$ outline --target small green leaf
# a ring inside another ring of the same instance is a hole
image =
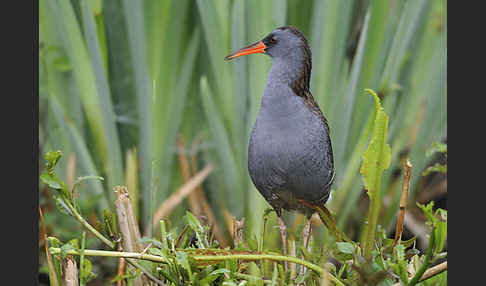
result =
[[[47,240],[48,244],[50,247],[54,247],[56,248],[60,247],[61,243],[61,241],[55,237],[48,237]]]
[[[442,165],[438,163],[435,164],[435,165],[428,167],[423,173],[422,171],[422,176],[426,176],[430,173],[435,172],[443,173],[447,173],[447,165]]]
[[[447,236],[447,211],[442,209],[433,210],[434,202],[432,201],[427,204],[428,205],[424,205],[417,203],[418,207],[422,210],[427,218],[427,224],[431,227],[434,237],[434,246],[433,253],[434,255],[442,251],[444,247]]]
[[[353,244],[348,242],[335,242],[334,244],[333,242],[332,253],[333,255],[337,260],[342,262],[347,261],[353,259],[353,254],[355,254],[355,248]]]
[[[198,232],[199,232],[203,231],[203,227],[201,225],[199,221],[193,214],[188,211],[186,213],[186,221],[190,228],[195,231]]]
[[[416,239],[416,237],[412,237],[411,239],[405,241],[401,241],[400,244],[404,246],[405,249],[411,246],[415,243]]]
[[[84,258],[84,261],[82,266],[80,269],[80,278],[86,283],[90,281],[96,277],[96,273],[92,273],[92,265],[90,260],[86,258]]]
[[[105,209],[103,211],[103,219],[104,223],[103,228],[104,233],[110,237],[117,237],[118,235],[116,219],[116,215],[109,210]]]
[[[79,240],[76,238],[70,240],[69,239],[68,244],[71,244],[72,245],[74,249],[79,250]]]
[[[201,285],[203,285],[207,283],[209,285],[221,276],[221,274],[227,273],[231,273],[231,271],[225,268],[219,268],[221,269],[217,269],[208,274],[207,276],[200,280]]]
[[[151,247],[146,250],[151,254],[159,256],[163,256],[163,254],[161,250],[162,249]]]
[[[63,155],[61,151],[57,150],[59,151],[50,151],[45,154],[45,159],[47,160],[46,167],[47,170],[50,175],[53,171],[59,160],[62,156]]]
[[[426,151],[426,157],[429,157],[434,154],[438,152],[443,153],[447,153],[447,144],[437,142],[436,140]]]
[[[155,239],[148,237],[143,237],[136,241],[139,243],[144,244],[146,244],[151,243],[157,247],[162,248],[162,243],[159,241]]]
[[[353,244],[349,242],[337,242],[337,249],[341,252],[347,254],[353,254],[355,248]]]
[[[40,175],[40,179],[51,188],[60,190],[63,188],[61,183],[58,179],[47,173],[44,173]]]

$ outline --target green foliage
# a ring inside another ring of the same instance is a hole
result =
[[[382,177],[383,171],[389,167],[391,158],[391,147],[386,143],[388,124],[388,116],[385,112],[376,93],[370,89],[366,90],[373,95],[375,102],[375,112],[376,116],[374,122],[374,128],[372,137],[367,149],[366,150],[363,155],[363,160],[360,172],[363,176],[364,186],[366,189],[371,200],[379,199],[380,198],[375,198],[381,190],[379,188]]]
[[[372,137],[367,149],[363,155],[363,160],[360,172],[363,176],[364,184],[370,198],[368,218],[368,223],[365,227],[363,243],[366,258],[370,258],[374,242],[378,218],[382,203],[382,198],[381,189],[383,172],[389,167],[391,158],[391,149],[387,142],[388,120],[388,116],[385,112],[376,93],[369,89],[367,91],[373,95],[375,102],[375,112],[376,116],[374,120]]]
[[[436,153],[442,153],[447,154],[447,144],[435,142],[426,150],[426,156],[429,157]],[[422,176],[426,176],[431,173],[436,172],[443,173],[447,173],[447,164],[445,164],[435,163],[434,165],[430,166],[423,172],[422,171]]]
[[[422,264],[411,246],[415,241],[401,242],[403,253],[390,239],[380,235],[380,224],[384,230],[393,227],[399,202],[400,190],[395,170],[401,169],[401,159],[406,155],[412,163],[411,200],[421,191],[421,175],[447,171],[447,165],[438,163],[427,168],[437,152],[446,153],[447,147],[442,143],[447,136],[447,72],[447,6],[440,0],[357,1],[237,0],[207,1],[173,0],[161,1],[39,0],[39,95],[41,152],[60,149],[69,158],[74,158],[74,168],[56,152],[47,153],[47,164],[41,166],[41,188],[40,206],[49,209],[51,195],[58,210],[68,216],[58,216],[56,211],[46,211],[46,221],[65,242],[80,232],[72,227],[71,218],[83,214],[97,221],[108,246],[119,237],[113,206],[113,186],[132,182],[140,191],[139,196],[133,196],[142,232],[154,237],[160,232],[162,248],[155,244],[151,252],[174,260],[173,265],[152,265],[163,268],[159,275],[178,285],[180,278],[211,284],[238,285],[244,281],[249,285],[295,283],[280,263],[263,263],[244,268],[234,260],[199,268],[175,254],[175,248],[204,247],[209,250],[217,245],[208,228],[187,212],[188,203],[181,203],[159,229],[151,230],[153,211],[183,183],[177,156],[181,153],[193,156],[196,169],[210,162],[216,165],[215,172],[204,181],[203,189],[223,233],[230,239],[226,221],[228,214],[245,220],[244,239],[239,250],[258,251],[274,251],[280,249],[275,215],[266,211],[268,205],[254,187],[247,173],[247,147],[250,131],[257,114],[271,60],[261,55],[243,57],[229,63],[222,60],[229,52],[261,39],[279,25],[294,25],[305,34],[311,46],[313,57],[311,90],[329,122],[337,174],[329,207],[336,215],[335,230],[329,232],[323,227],[314,230],[311,251],[301,250],[298,223],[288,228],[298,253],[318,265],[323,265],[328,254],[323,255],[320,247],[329,244],[330,253],[348,263],[354,260],[356,267],[346,264],[330,272],[351,284],[366,281],[388,281],[380,271],[391,271],[404,280],[404,262],[416,261],[417,267]],[[378,233],[376,239],[367,239],[367,246],[345,241],[332,242],[338,230],[356,229],[352,239]],[[375,205],[376,224],[356,206],[364,186]],[[434,224],[434,255],[444,246],[444,224]],[[308,271],[295,279],[321,283],[315,272]],[[178,134],[192,144],[191,150],[180,150],[176,143]],[[123,155],[135,151],[137,155],[136,166]],[[110,263],[110,272],[96,279],[113,278],[116,268]],[[285,213],[286,222],[297,222],[300,216]],[[116,279],[133,279],[140,272],[132,272]],[[364,89],[374,89],[375,106]],[[386,194],[392,203],[385,207],[381,198]],[[261,274],[266,281],[243,276]],[[362,257],[374,260],[368,269]],[[447,281],[443,274],[430,280]]]

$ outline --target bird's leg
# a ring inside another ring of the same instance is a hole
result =
[[[282,241],[283,256],[284,255],[285,257],[287,254],[287,229],[285,224],[282,218],[281,217],[280,212],[277,212],[279,224],[280,224],[280,233]],[[285,261],[284,264],[285,269],[287,272],[288,266],[287,261]]]
[[[308,216],[307,218],[307,222],[302,232],[303,243],[304,249],[307,249],[310,237],[311,229],[311,216]],[[306,267],[302,266],[300,268],[299,274],[302,275],[305,273],[305,268]]]
[[[308,217],[306,225],[304,227],[302,235],[303,237],[303,242],[304,248],[308,249],[307,248],[309,242],[311,230],[311,217]]]

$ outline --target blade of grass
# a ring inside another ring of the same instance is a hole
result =
[[[84,28],[85,38],[91,60],[98,93],[100,106],[102,111],[103,120],[107,143],[108,160],[107,161],[107,176],[109,179],[109,187],[123,183],[121,152],[117,129],[116,130],[115,116],[109,88],[105,70],[103,65],[104,61],[101,52],[101,47],[99,41],[99,37],[97,33],[96,26],[91,10],[89,8],[87,0],[81,1],[82,16]]]
[[[123,5],[127,28],[132,65],[134,69],[135,87],[136,92],[139,134],[137,151],[140,155],[139,165],[140,171],[141,200],[142,204],[141,213],[142,222],[147,223],[143,227],[151,228],[151,216],[153,207],[152,202],[152,194],[151,190],[152,182],[152,116],[150,82],[147,66],[145,31],[143,21],[143,14],[141,2],[135,1],[124,0]]]
[[[49,100],[50,108],[54,113],[59,125],[69,137],[71,142],[73,142],[73,146],[76,153],[76,156],[79,160],[82,171],[84,173],[92,175],[100,175],[98,172],[84,140],[80,133],[71,121],[69,117],[64,113],[62,108],[58,102],[57,96],[51,95]],[[97,180],[90,180],[86,183],[89,187],[86,189],[95,196],[103,194],[107,200],[100,200],[98,204],[98,210],[101,215],[103,208],[111,207],[111,204],[108,204],[110,197],[107,190],[106,192],[101,183]]]
[[[103,121],[103,115],[102,106],[96,85],[96,81],[91,61],[87,50],[78,24],[72,7],[69,1],[62,1],[50,0],[49,3],[51,8],[56,16],[59,33],[63,35],[63,41],[71,63],[74,68],[73,73],[77,88],[90,129],[91,133],[93,134],[96,153],[103,165],[104,170],[107,174],[111,173],[110,168],[114,168],[111,164],[109,156],[112,152],[108,152],[108,146],[107,131]],[[112,177],[107,177],[108,184],[112,183]]]

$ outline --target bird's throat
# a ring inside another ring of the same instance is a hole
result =
[[[277,85],[290,87],[296,96],[305,96],[305,92],[309,90],[310,77],[311,73],[311,60],[309,55],[302,55],[302,53],[297,51],[291,54],[287,57],[275,58],[267,78],[267,87],[272,87],[272,90]]]

